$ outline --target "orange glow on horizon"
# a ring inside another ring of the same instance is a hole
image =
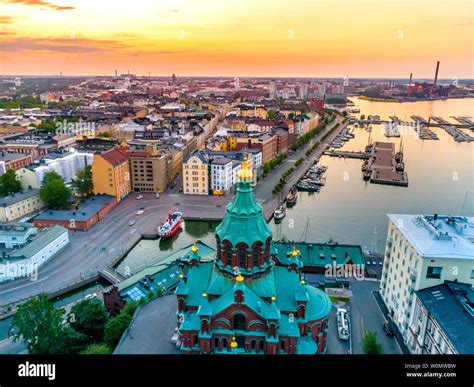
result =
[[[130,0],[1,0],[3,12],[0,21],[0,74],[49,75],[61,72],[65,75],[112,75],[114,71],[156,75],[246,76],[355,77],[407,77],[411,71],[415,78],[432,77],[437,59],[441,61],[440,78],[474,78],[473,61],[473,2],[464,0],[445,1],[435,0],[393,0],[389,1],[369,0],[355,2],[348,0],[265,0],[253,1],[245,0],[224,2],[215,0],[162,0],[158,1]]]

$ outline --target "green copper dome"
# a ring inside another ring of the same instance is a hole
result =
[[[222,242],[226,240],[230,242],[234,247],[239,243],[244,243],[249,247],[259,240],[263,245],[269,237],[272,238],[272,233],[264,218],[262,207],[257,203],[253,194],[253,190],[249,181],[244,180],[239,182],[236,194],[233,201],[227,206],[225,217],[216,230],[216,234]]]

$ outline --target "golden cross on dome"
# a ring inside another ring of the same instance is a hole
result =
[[[198,252],[198,248],[197,243],[195,240],[191,249],[192,253],[194,253],[194,254]]]
[[[253,174],[250,168],[248,168],[247,162],[247,158],[245,158],[242,163],[241,169],[239,170],[237,174],[241,182],[242,181],[251,181],[253,176]]]

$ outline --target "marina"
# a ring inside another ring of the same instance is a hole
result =
[[[323,175],[326,171],[328,167],[313,165],[309,169],[299,181],[296,185],[297,191],[314,192],[319,192],[321,188],[325,183],[325,178]]]

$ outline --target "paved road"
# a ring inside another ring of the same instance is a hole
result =
[[[9,338],[0,342],[0,354],[28,354],[28,352],[25,344],[21,341],[13,342],[13,339]]]
[[[179,353],[175,346],[171,341],[176,325],[176,319],[175,315],[177,306],[176,297],[173,295],[168,295],[154,300],[144,305],[138,312],[130,328],[117,347],[114,354],[175,354]]]
[[[336,120],[329,125],[306,145],[290,156],[275,170],[258,184],[255,190],[257,200],[262,204],[267,220],[273,212],[285,198],[290,188],[296,184],[301,177],[310,167],[314,162],[320,158],[329,145],[346,126],[342,122],[344,118],[338,115]],[[296,161],[301,158],[305,160],[291,176],[288,180],[284,190],[278,195],[274,197],[272,193],[273,189],[278,183],[281,177],[290,167],[294,166]],[[323,136],[333,128],[337,123],[339,126],[309,158],[304,154],[315,142],[320,141]]]
[[[353,350],[353,354],[363,354],[363,332],[368,330],[376,332],[378,341],[382,344],[382,352],[385,354],[401,354],[402,352],[397,342],[394,337],[389,337],[383,332],[382,325],[385,319],[380,309],[373,296],[372,291],[379,289],[379,281],[360,281],[354,280],[350,282],[353,295],[350,301],[350,310],[352,326]]]
[[[43,292],[51,293],[89,277],[108,267],[120,257],[140,239],[142,234],[154,234],[157,226],[165,219],[169,211],[178,208],[182,211],[185,218],[206,219],[218,219],[223,217],[226,205],[232,200],[232,195],[225,197],[186,195],[171,193],[163,194],[158,198],[153,194],[143,194],[143,199],[136,200],[137,193],[132,193],[90,230],[86,232],[78,231],[70,233],[70,246],[41,267],[36,281],[31,281],[28,277],[7,283],[0,284],[0,306],[4,306],[26,299]],[[278,205],[278,198],[273,198],[271,192],[283,173],[299,158],[303,156],[310,143],[284,162],[281,166],[258,185],[256,191],[257,200],[263,203],[265,214],[268,218]],[[310,166],[311,160],[307,159],[290,179],[287,187],[287,191]],[[341,122],[343,118],[339,118],[313,140],[318,141],[336,122]],[[315,152],[314,158],[318,158],[324,152],[325,146]],[[141,215],[136,215],[137,210],[143,206],[145,207],[145,213]],[[328,142],[337,135],[343,126],[341,125],[331,136]],[[136,219],[136,224],[130,227],[128,222],[132,219]]]

